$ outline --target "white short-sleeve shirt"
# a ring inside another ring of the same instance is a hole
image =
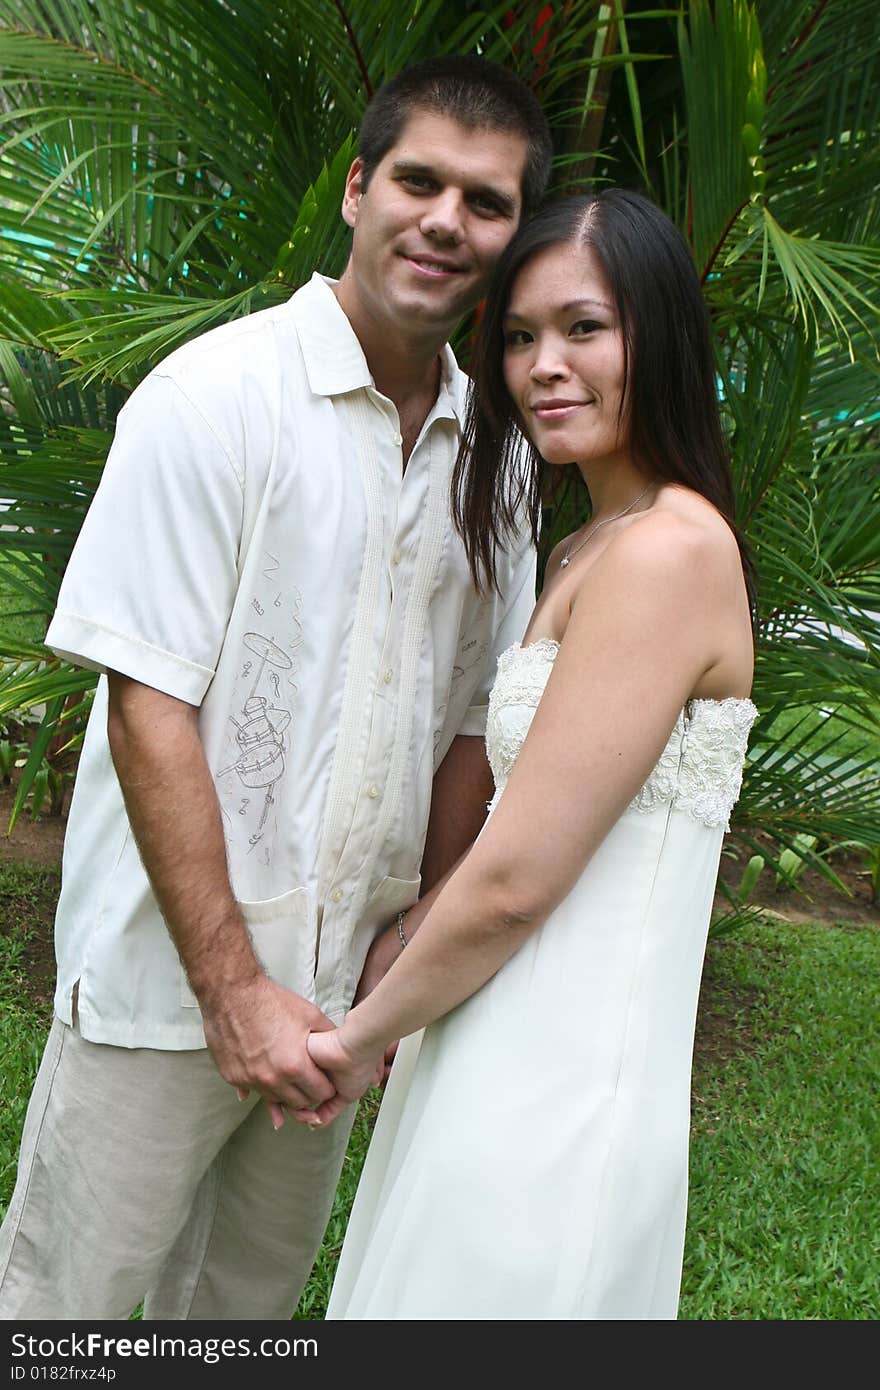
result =
[[[525,537],[501,562],[501,596],[478,597],[449,514],[450,477],[459,441],[466,380],[446,348],[440,391],[404,471],[396,407],[376,390],[360,345],[328,282],[317,275],[283,306],[250,315],[206,334],[168,357],[135,391],[120,414],[111,454],[67,570],[46,642],[54,651],[82,665],[115,670],[200,708],[200,733],[219,797],[231,882],[262,964],[275,980],[314,1001],[337,1021],[348,1007],[370,942],[379,927],[417,899],[433,774],[457,733],[483,734],[486,704],[499,651],[523,635],[534,602],[535,552]],[[58,971],[55,1011],[70,1023],[74,988],[83,1037],[116,1045],[182,1049],[205,1045],[201,1019],[135,846],[108,747],[106,680],[101,680],[85,740],[68,823],[56,934]]]

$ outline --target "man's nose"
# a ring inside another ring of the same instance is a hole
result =
[[[421,228],[424,234],[445,240],[455,242],[461,240],[463,233],[463,219],[464,209],[462,196],[459,190],[448,188],[438,193],[431,201],[424,211],[421,221]]]

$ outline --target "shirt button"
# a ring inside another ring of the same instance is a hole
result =
[[[399,565],[401,558],[401,552],[399,549],[395,549],[391,557],[393,565]]]
[[[397,446],[402,445],[402,438],[401,434],[396,432],[393,436],[393,443]]]
[[[379,788],[373,783],[368,789],[367,794],[370,799],[377,799],[380,794]]]
[[[332,891],[331,898],[334,903],[338,903],[342,900],[343,894],[341,889],[337,888]]]
[[[383,679],[385,684],[389,684],[392,682],[394,674],[393,670],[389,667],[384,673]]]

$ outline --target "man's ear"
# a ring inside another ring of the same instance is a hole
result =
[[[341,209],[343,219],[352,228],[356,225],[360,200],[363,195],[362,185],[363,177],[363,164],[361,158],[357,157],[353,162],[347,174]]]

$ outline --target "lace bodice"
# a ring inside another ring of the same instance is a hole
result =
[[[675,808],[707,826],[725,826],[740,790],[748,734],[758,711],[749,699],[731,698],[722,700],[692,699],[681,712],[664,751],[647,780],[628,809],[648,813],[661,804],[674,802]],[[547,682],[560,645],[553,639],[540,639],[524,647],[517,643],[502,653],[489,702],[486,742],[497,791],[489,808],[494,807],[505,786]]]

